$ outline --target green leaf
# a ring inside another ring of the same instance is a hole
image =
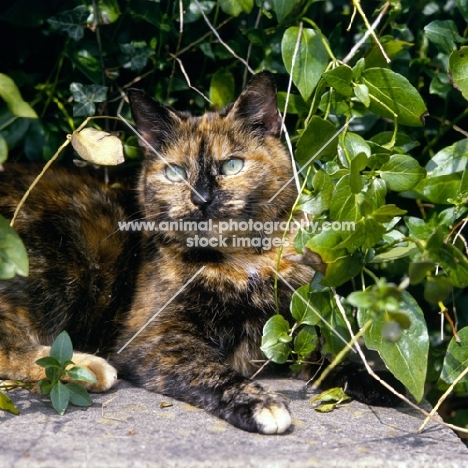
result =
[[[70,59],[75,67],[88,78],[92,83],[100,83],[102,79],[102,75],[101,64],[98,56],[92,54],[91,51],[85,48],[78,48],[74,43],[69,42],[66,48],[67,55]]]
[[[80,5],[71,10],[67,10],[60,13],[56,16],[49,18],[47,21],[53,28],[67,33],[69,37],[77,41],[83,37],[84,33],[84,26],[86,23],[89,13],[88,8],[84,5]]]
[[[292,297],[290,308],[292,316],[298,323],[298,325],[316,325],[320,321],[321,315],[320,310],[316,309],[309,293],[310,289],[309,285],[304,285],[295,291]]]
[[[424,289],[424,297],[426,301],[433,304],[437,304],[446,300],[450,295],[453,291],[453,287],[452,283],[448,277],[442,276],[435,277],[428,277]]]
[[[341,221],[357,221],[362,217],[359,208],[360,196],[352,192],[350,184],[349,177],[342,177],[336,185],[332,195],[330,207],[330,215],[331,219]]]
[[[296,336],[294,340],[294,351],[297,355],[297,359],[301,361],[305,359],[316,349],[318,341],[318,336],[315,327],[309,326],[304,326],[299,332]]]
[[[342,240],[342,233],[334,231],[322,231],[321,233],[314,236],[307,241],[307,248],[321,260],[321,263],[313,268],[325,274],[320,285],[331,287],[337,287],[359,274],[362,271],[363,263],[362,253],[356,252],[351,254],[344,248],[336,248]]]
[[[51,356],[46,356],[35,361],[36,364],[42,367],[54,367],[61,368],[62,366],[60,362],[55,358]]]
[[[20,412],[9,397],[4,393],[0,391],[0,410],[8,411],[9,412],[17,416]]]
[[[455,337],[452,338],[448,346],[440,376],[440,380],[448,385],[452,384],[457,377],[468,367],[468,327],[465,327],[458,331],[458,335],[460,342],[456,341]],[[468,376],[466,375],[455,387],[456,391],[468,393]]]
[[[299,46],[294,66],[292,62],[299,35],[299,27],[291,27],[285,31],[281,45],[282,51],[283,61],[287,70],[292,76],[293,81],[305,101],[309,99],[313,91],[317,85],[330,60],[321,37],[314,29],[303,28]]]
[[[273,6],[277,16],[278,23],[282,23],[289,15],[300,2],[299,0],[273,0]]]
[[[262,340],[261,349],[267,358],[278,364],[282,364],[286,362],[289,356],[291,349],[289,342],[290,340],[284,343],[284,337],[289,337],[290,327],[288,322],[280,315],[275,315],[270,318],[264,326]]]
[[[62,374],[62,367],[49,366],[45,368],[45,373],[48,380],[52,385],[54,385],[59,381]]]
[[[418,162],[413,158],[409,156],[398,154],[391,156],[388,162],[383,165],[380,170],[379,173],[381,177],[386,183],[390,190],[398,192],[409,190],[416,186],[426,175],[426,170],[420,166]]]
[[[92,401],[86,389],[81,385],[77,383],[73,382],[66,383],[66,387],[69,393],[69,400],[73,405],[83,407],[87,407],[92,405]]]
[[[363,103],[367,109],[370,105],[371,101],[369,92],[369,88],[364,84],[356,84],[353,90],[356,97],[359,101]]]
[[[370,100],[369,109],[376,114],[384,117],[393,118],[393,113],[398,116],[398,122],[403,125],[412,126],[422,126],[424,117],[427,113],[426,107],[419,93],[405,77],[388,69],[382,68],[370,68],[363,71],[360,79],[362,83],[366,85],[369,91]]]
[[[249,13],[252,9],[254,4],[254,0],[218,0],[220,6],[223,11],[227,14],[231,16],[237,17],[241,12]]]
[[[42,395],[49,395],[57,380],[57,379],[52,382],[47,379],[42,379],[44,380],[40,380],[39,383],[40,391]]]
[[[408,329],[402,330],[400,339],[396,342],[386,340],[384,334],[384,326],[390,317],[385,313],[374,314],[368,309],[358,308],[358,321],[361,328],[368,320],[372,320],[372,325],[364,334],[364,340],[367,347],[378,351],[388,368],[393,374],[398,379],[405,385],[418,402],[423,398],[428,356],[429,342],[427,328],[423,313],[414,298],[406,291],[402,291],[399,311],[409,317],[411,324]]]
[[[234,100],[234,96],[235,84],[234,76],[227,70],[220,69],[214,73],[211,79],[210,88],[210,93],[209,97],[214,107],[220,109],[226,105]]]
[[[74,116],[92,116],[95,112],[95,107],[94,102],[104,102],[107,97],[107,87],[98,85],[84,85],[80,83],[70,83],[70,90],[76,103],[73,108],[73,112]]]
[[[79,381],[88,382],[96,382],[96,377],[87,369],[83,367],[79,366],[75,366],[70,369],[69,368],[66,372],[71,379]]]
[[[455,50],[450,54],[449,61],[449,70],[450,76],[452,80],[453,86],[459,90],[463,95],[464,99],[468,99],[468,47],[464,46],[459,50]]]
[[[13,80],[8,76],[0,72],[0,96],[6,103],[10,111],[14,116],[28,118],[37,119],[38,117],[33,108],[23,100],[19,90]]]
[[[451,244],[445,243],[443,234],[440,229],[436,229],[427,241],[426,246],[427,253],[430,259],[441,265],[447,275],[455,287],[464,288],[468,287],[468,258],[455,246]]]
[[[322,160],[336,155],[338,140],[337,131],[334,125],[318,116],[313,116],[309,123],[301,135],[297,143],[295,157],[298,163],[303,167],[305,167],[318,158]]]
[[[352,81],[353,77],[352,69],[346,65],[342,65],[323,73],[322,77],[328,85],[332,87],[341,94],[346,97],[351,97],[353,93]]]
[[[151,57],[155,54],[154,50],[149,47],[145,41],[132,41],[129,43],[119,45],[120,49],[122,53],[122,64],[123,68],[128,68],[138,73],[145,67],[150,57]]]
[[[0,164],[4,163],[7,160],[8,156],[8,146],[4,138],[0,133]]]
[[[28,276],[29,272],[29,264],[27,252],[20,238],[4,217],[0,215],[0,279],[8,279],[13,277],[17,274],[23,276]]]
[[[63,368],[67,361],[71,361],[73,354],[73,349],[71,339],[66,331],[62,331],[56,338],[52,344],[50,352],[50,356],[58,360]]]
[[[336,387],[327,390],[314,397],[310,399],[310,403],[321,402],[332,402],[338,404],[344,402],[348,402],[352,400],[352,397],[348,396],[345,392],[341,387]]]
[[[350,187],[351,193],[356,194],[360,193],[364,186],[365,180],[363,176],[361,175],[361,171],[366,167],[368,159],[365,153],[359,153],[351,160],[350,165],[349,183]]]
[[[119,5],[117,0],[98,0],[97,5],[97,10],[99,14],[99,20],[100,24],[108,25],[114,23],[120,17],[121,13]],[[92,23],[94,20],[94,11],[88,19],[88,22]]]
[[[463,43],[467,41],[458,34],[457,26],[453,20],[435,20],[424,27],[424,32],[431,42],[442,52],[449,55],[456,47],[456,43]]]
[[[52,405],[55,410],[59,415],[63,415],[68,406],[70,398],[70,393],[68,389],[62,382],[58,381],[52,388],[50,392],[50,397]]]
[[[378,222],[383,223],[387,223],[391,221],[395,217],[404,215],[407,212],[397,207],[393,204],[388,205],[384,205],[380,207],[372,213],[372,217]]]

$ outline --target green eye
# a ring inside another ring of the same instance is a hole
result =
[[[243,169],[244,165],[244,160],[239,158],[231,158],[231,159],[224,161],[221,166],[220,170],[221,174],[226,175],[228,176],[237,174]]]
[[[186,175],[186,171],[182,168],[178,166],[173,165],[171,166],[166,166],[165,170],[165,174],[166,178],[172,182],[181,182],[186,179],[187,173]]]

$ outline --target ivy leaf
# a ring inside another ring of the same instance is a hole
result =
[[[296,60],[293,67],[292,61],[299,34],[299,27],[291,27],[285,31],[281,45],[283,60],[288,73],[292,73],[292,78],[294,83],[297,87],[305,102],[308,100],[319,81],[322,74],[325,70],[330,59],[320,36],[314,29],[303,28]]]
[[[424,31],[429,40],[444,54],[450,54],[455,48],[457,43],[463,43],[467,41],[458,34],[457,26],[453,20],[435,20],[424,27]]]
[[[422,126],[424,117],[427,113],[427,109],[419,93],[404,76],[385,68],[370,68],[363,71],[360,78],[361,84],[365,84],[369,91],[370,100],[369,109],[376,114],[388,118],[394,118],[393,112],[398,116],[398,122],[403,125],[412,126]]]
[[[8,279],[13,277],[17,274],[23,276],[28,276],[29,272],[29,262],[27,252],[22,241],[18,235],[10,225],[8,221],[4,217],[0,215],[0,279]]]
[[[385,325],[388,320],[387,314],[383,312],[379,313],[372,313],[370,308],[358,308],[358,321],[361,328],[368,320],[372,320],[372,325],[364,334],[364,340],[367,347],[378,351],[388,368],[393,374],[398,379],[405,385],[418,402],[423,398],[427,366],[429,343],[427,328],[423,313],[416,301],[407,291],[402,291],[399,306],[399,311],[407,315],[411,322],[409,327],[405,330],[401,330],[401,337],[396,343],[385,339]]]
[[[92,116],[95,112],[95,107],[94,102],[104,102],[107,97],[107,87],[98,85],[84,85],[80,83],[70,83],[70,90],[73,96],[75,103],[73,107],[73,116]]]
[[[17,416],[20,412],[9,397],[4,393],[0,391],[0,410],[8,411],[9,412]]]
[[[69,37],[77,41],[81,39],[84,35],[83,25],[86,24],[89,13],[88,8],[84,5],[80,5],[71,10],[67,10],[60,13],[56,16],[49,18],[47,21],[53,28],[67,33]]]
[[[60,364],[63,367],[66,362],[71,360],[73,356],[73,349],[70,337],[66,331],[62,331],[56,338],[52,344],[50,352],[50,356],[56,359]]]
[[[382,166],[379,172],[381,177],[386,183],[390,190],[398,192],[409,190],[416,186],[426,175],[426,170],[420,166],[418,162],[413,158],[409,156],[398,154],[391,156],[388,162]]]
[[[149,47],[145,41],[132,41],[129,43],[119,45],[123,55],[122,59],[124,68],[129,68],[133,71],[139,73],[146,65],[150,57],[151,57],[155,54],[154,50]]]

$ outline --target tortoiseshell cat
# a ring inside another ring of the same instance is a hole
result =
[[[232,246],[235,236],[246,237],[246,231],[224,231],[225,246],[215,230],[202,232],[171,230],[133,232],[118,229],[119,222],[135,219],[160,222],[224,220],[270,222],[286,220],[296,195],[293,184],[287,184],[292,175],[290,159],[278,138],[282,122],[276,106],[276,90],[271,74],[264,72],[256,75],[234,104],[219,112],[196,117],[169,109],[138,90],[128,90],[132,113],[141,137],[145,155],[136,193],[110,188],[87,173],[56,168],[47,172],[23,206],[15,225],[29,251],[30,276],[0,282],[0,377],[32,381],[44,378],[43,370],[34,361],[49,353],[50,344],[60,331],[67,330],[75,346],[74,363],[90,368],[98,380],[89,390],[105,391],[115,383],[117,373],[143,387],[197,405],[245,430],[269,434],[285,432],[292,422],[286,401],[279,395],[270,393],[247,377],[252,374],[251,360],[258,358],[263,325],[275,311],[274,284],[279,248]],[[0,175],[1,212],[8,219],[35,176],[22,166],[8,165]],[[313,277],[310,268],[283,260],[279,266],[278,294],[280,310],[287,315],[293,289],[307,283]],[[282,232],[264,233],[250,232],[251,239],[281,238]],[[212,241],[212,247],[195,247],[192,242],[196,234]],[[292,237],[284,252],[292,252]],[[106,357],[112,365],[95,354]]]

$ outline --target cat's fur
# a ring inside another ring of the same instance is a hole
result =
[[[31,275],[0,282],[0,377],[32,381],[44,378],[44,371],[34,360],[49,354],[51,342],[63,329],[68,331],[75,347],[74,362],[91,370],[98,380],[88,388],[103,392],[113,385],[118,374],[150,390],[162,393],[201,407],[240,428],[267,434],[285,432],[292,422],[285,398],[267,391],[248,378],[254,370],[251,360],[263,358],[259,350],[263,325],[276,311],[274,284],[278,273],[277,294],[279,310],[287,316],[292,290],[310,281],[312,273],[308,266],[293,264],[283,256],[292,252],[293,234],[288,235],[280,265],[277,246],[270,249],[231,246],[234,236],[256,239],[281,238],[283,233],[233,231],[221,233],[228,245],[211,248],[188,247],[187,242],[196,235],[217,239],[219,233],[172,230],[132,232],[118,229],[118,222],[133,220],[163,221],[286,221],[296,196],[290,159],[279,139],[281,119],[276,106],[276,89],[270,73],[257,74],[233,105],[220,112],[195,117],[169,109],[136,89],[127,93],[145,154],[136,192],[115,189],[88,174],[59,168],[48,171],[31,193],[14,224],[28,249]],[[23,166],[8,164],[0,175],[0,212],[9,220],[21,197],[36,176]],[[243,160],[244,168],[234,175],[222,175],[222,162],[234,157]],[[167,178],[167,165],[185,168],[187,181],[173,182]]]

